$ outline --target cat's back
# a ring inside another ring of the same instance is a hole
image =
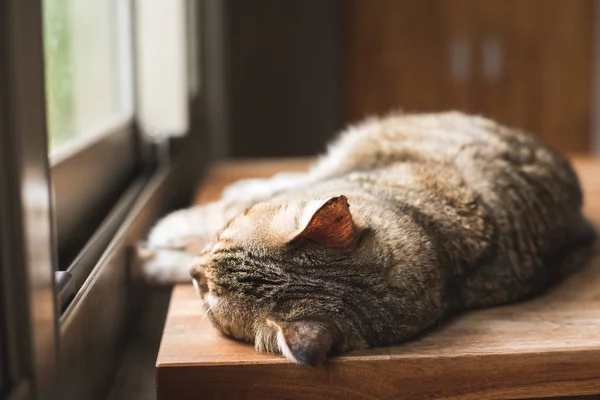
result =
[[[455,112],[422,114],[395,114],[382,118],[373,118],[351,127],[341,134],[338,140],[331,145],[328,152],[315,166],[312,172],[317,177],[343,176],[358,171],[376,171],[380,174],[387,169],[394,169],[401,165],[427,172],[431,176],[462,183],[480,196],[490,205],[501,205],[506,199],[505,195],[518,193],[512,197],[519,198],[523,195],[533,201],[540,197],[552,210],[567,209],[579,211],[583,199],[578,179],[567,158],[529,134],[499,124],[486,118]]]
[[[483,117],[456,112],[409,114],[392,114],[386,117],[368,119],[345,130],[329,148],[328,153],[315,165],[314,173],[325,175],[336,173],[340,174],[354,170],[379,167],[399,162],[420,162],[449,164],[460,163],[469,157],[482,162],[505,160],[515,165],[538,162],[553,164],[569,167],[564,158],[533,137],[514,129],[509,128]]]
[[[390,204],[398,202],[397,213],[402,216],[412,209],[426,221],[429,229],[435,229],[440,259],[452,260],[456,274],[470,274],[463,301],[470,307],[503,302],[522,297],[546,286],[560,267],[546,261],[556,259],[555,252],[575,246],[583,239],[586,243],[594,236],[581,212],[582,194],[578,178],[566,157],[532,136],[482,117],[467,115],[457,112],[430,114],[402,114],[369,120],[345,130],[313,170],[314,176],[338,177],[337,186],[342,189],[352,181],[360,191],[375,191],[378,198],[388,198]],[[380,206],[365,204],[367,213],[378,214]],[[418,234],[401,231],[410,238]],[[396,216],[388,216],[386,220],[393,221]]]

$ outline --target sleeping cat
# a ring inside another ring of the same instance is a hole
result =
[[[278,175],[270,179],[242,181],[228,188],[219,201],[173,213],[159,222],[150,234],[148,243],[138,252],[144,260],[141,269],[147,280],[162,283],[188,280],[190,273],[212,323],[227,336],[253,343],[258,351],[279,352],[295,363],[321,365],[328,353],[398,343],[414,337],[440,320],[456,312],[517,301],[539,293],[567,273],[583,265],[590,252],[595,233],[582,215],[582,195],[578,179],[566,158],[529,135],[499,125],[484,118],[453,112],[436,114],[400,114],[366,121],[346,130],[307,174]]]

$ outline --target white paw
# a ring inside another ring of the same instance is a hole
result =
[[[145,243],[140,243],[135,246],[133,261],[132,259],[133,278],[150,284],[159,285],[167,285],[179,283],[187,283],[191,282],[191,277],[189,273],[190,268],[194,259],[194,255],[180,250],[161,248],[154,248]]]
[[[253,198],[260,200],[267,198],[275,192],[299,185],[307,181],[307,173],[283,172],[272,176],[271,178],[265,179],[258,178],[252,179],[246,179],[235,182],[229,185],[223,190],[222,197],[225,201],[235,201],[241,198]]]
[[[150,247],[160,247],[177,248],[185,246],[181,239],[187,237],[193,234],[197,224],[194,218],[196,216],[191,211],[191,209],[185,209],[183,210],[175,211],[163,218],[152,228],[148,237],[148,242]]]
[[[269,181],[265,179],[260,179],[246,179],[238,181],[227,186],[222,193],[221,198],[226,201],[235,201],[240,198],[248,198],[259,197],[265,193],[268,193],[269,189],[265,183]]]

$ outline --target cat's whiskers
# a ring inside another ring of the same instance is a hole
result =
[[[209,304],[208,309],[207,307],[204,313],[204,314],[200,320],[198,324],[198,328],[200,327],[207,317],[210,311],[212,311],[212,309],[214,306],[214,304]],[[206,303],[204,300],[203,303]]]

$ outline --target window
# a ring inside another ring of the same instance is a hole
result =
[[[131,5],[129,1],[110,0],[101,2],[90,0],[43,0],[45,77],[47,121],[55,197],[55,210],[60,269],[66,269],[99,225],[131,180],[137,164],[133,120],[132,46]]]
[[[35,0],[30,2],[7,0],[0,3],[0,173],[0,363],[0,394],[46,398],[89,398],[90,392],[111,379],[126,330],[143,296],[143,289],[130,279],[128,260],[130,245],[143,237],[155,220],[184,201],[202,169],[201,146],[202,106],[199,89],[200,32],[189,12],[202,16],[201,0],[117,0]],[[62,395],[57,397],[57,370],[70,377]],[[185,34],[194,31],[197,40],[191,45]],[[156,20],[160,24],[163,35],[157,35]],[[168,53],[173,62],[163,58]]]
[[[85,0],[43,0],[46,93],[48,130],[51,155],[60,154],[60,150],[94,138],[117,126],[122,125],[133,117],[131,33],[129,2],[116,0],[101,1]]]
[[[143,144],[134,128],[133,85],[133,54],[132,3],[126,0],[95,1],[91,0],[42,0],[43,12],[43,36],[47,133],[54,197],[54,211],[58,260],[57,267],[61,272],[56,279],[59,290],[59,308],[64,309],[77,291],[81,289],[110,238],[118,227],[118,221],[109,217],[136,177],[142,164],[141,153]],[[133,202],[136,193],[128,193],[128,205]],[[111,226],[106,226],[107,219],[114,221]],[[125,212],[126,206],[121,206],[121,213]]]

